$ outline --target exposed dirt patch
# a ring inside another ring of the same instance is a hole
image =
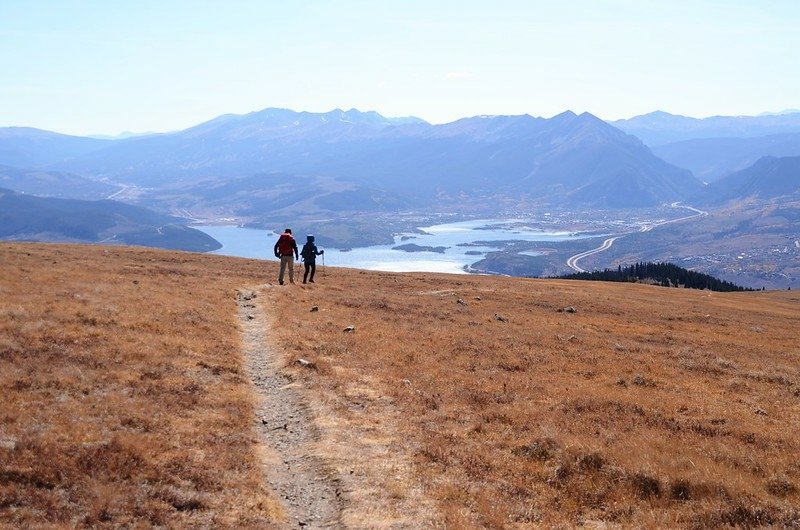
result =
[[[240,323],[243,331],[243,345],[247,371],[257,391],[255,428],[266,447],[262,455],[265,479],[283,502],[287,518],[286,527],[333,528],[342,527],[340,520],[340,503],[341,489],[335,475],[313,451],[313,445],[319,436],[308,408],[291,377],[283,372],[280,357],[271,347],[268,319],[259,300],[259,290],[242,290],[237,293]]]

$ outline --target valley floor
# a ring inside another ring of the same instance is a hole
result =
[[[275,262],[129,248],[30,244],[0,244],[0,486],[0,526],[291,526],[296,515],[279,477],[289,458],[263,429],[292,430],[260,410],[259,381],[276,375],[278,393],[290,388],[311,430],[304,453],[313,464],[310,479],[332,485],[337,525],[348,527],[479,527],[510,528],[618,525],[624,527],[792,526],[800,524],[800,340],[800,296],[796,292],[716,293],[630,284],[374,272],[329,267],[314,284],[275,286]],[[275,354],[270,361],[252,363],[260,341]]]

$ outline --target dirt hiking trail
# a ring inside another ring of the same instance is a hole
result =
[[[271,347],[268,317],[265,313],[259,296],[263,290],[272,288],[268,286],[237,290],[238,316],[243,335],[243,349],[248,374],[254,385],[257,393],[255,428],[264,447],[261,459],[265,480],[280,498],[287,515],[283,528],[343,528],[341,521],[341,487],[333,472],[328,470],[321,458],[314,454],[313,445],[319,439],[311,414],[296,385],[289,376],[282,373],[280,356]]]

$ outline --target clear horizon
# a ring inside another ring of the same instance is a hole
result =
[[[0,126],[34,127],[66,134],[115,136],[122,132],[166,132],[184,129],[224,114],[244,114],[270,107],[315,112],[354,108],[390,117],[415,116],[435,124],[478,115],[529,115],[549,117],[568,110],[591,113],[607,121],[660,111],[698,118],[719,115],[756,115],[800,107],[800,80],[791,49],[800,49],[800,3],[784,0],[756,6],[754,2],[710,0],[687,1],[577,0],[557,7],[549,2],[506,0],[489,7],[478,1],[432,3],[414,0],[395,5],[355,0],[336,2],[299,0],[286,5],[244,0],[230,3],[149,0],[132,4],[84,1],[69,5],[50,0],[30,5],[6,3],[0,6],[0,64],[5,80],[0,86]]]
[[[126,129],[119,131],[82,134],[72,133],[49,129],[43,129],[27,125],[0,125],[0,128],[8,127],[33,128],[61,134],[100,138],[104,137],[115,138],[129,135],[133,136],[155,134],[167,134],[181,131],[214,119],[227,114],[233,114],[239,116],[243,116],[249,113],[258,112],[274,107],[265,107],[261,109],[257,109],[239,114],[235,113],[225,113],[197,123],[191,123],[179,129],[156,131],[137,131]],[[355,110],[363,113],[374,111],[386,118],[406,118],[411,117],[425,119],[418,115],[397,116],[384,114],[374,109],[345,109],[337,107],[332,109],[317,111],[308,111],[304,109],[282,109],[297,112],[308,112],[316,114],[321,114],[338,110],[346,111]],[[786,109],[779,111],[745,115],[724,115],[729,116],[750,117],[761,115],[777,115],[785,113],[800,113],[800,109]],[[452,121],[456,121],[460,119],[481,116],[500,116],[498,115],[474,114],[454,118]],[[637,117],[631,116],[624,118],[617,118],[611,119],[586,111],[601,119],[608,121]],[[723,115],[701,116],[703,117],[680,115],[684,117],[700,119],[723,116]],[[534,116],[548,119],[572,109],[566,109],[550,116]],[[433,125],[443,124],[451,122],[433,122],[426,120]],[[656,109],[649,112],[663,111],[663,109]],[[522,113],[521,115],[531,113]],[[673,113],[669,114],[678,115]]]

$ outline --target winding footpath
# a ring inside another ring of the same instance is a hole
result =
[[[314,425],[312,415],[297,386],[288,375],[282,372],[280,355],[270,347],[268,318],[259,299],[260,289],[237,291],[238,316],[243,337],[243,350],[248,374],[256,390],[257,398],[254,426],[264,449],[261,453],[262,468],[265,480],[274,492],[279,496],[287,516],[280,528],[341,528],[341,486],[333,471],[326,468],[325,462],[314,453],[313,446],[319,437]]]
[[[607,239],[597,248],[582,252],[572,256],[566,261],[566,265],[577,272],[588,272],[577,264],[579,260],[584,258],[604,251],[610,248],[616,240],[635,232],[627,232]],[[687,209],[695,213],[691,215],[669,220],[656,222],[642,227],[638,232],[649,232],[655,228],[669,224],[685,221],[708,215],[708,212],[689,206],[680,205],[678,201],[669,205],[674,208],[682,208]]]

